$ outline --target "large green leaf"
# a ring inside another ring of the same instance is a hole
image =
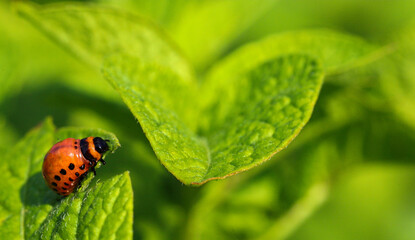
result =
[[[43,123],[43,124],[32,131],[13,148],[2,154],[0,167],[2,172],[0,184],[1,193],[0,200],[0,235],[6,239],[42,239],[47,235],[59,239],[91,239],[113,238],[119,236],[127,239],[132,237],[132,191],[128,173],[122,174],[88,188],[89,182],[93,179],[93,174],[89,174],[82,186],[77,192],[62,200],[58,200],[58,196],[48,188],[43,179],[41,169],[44,156],[51,146],[58,140],[68,137],[84,137],[90,135],[102,137],[109,140],[110,150],[114,151],[119,145],[118,141],[113,134],[101,130],[65,128],[56,132],[50,118]],[[88,226],[89,231],[85,231],[84,226]],[[117,217],[117,223],[111,222]],[[111,227],[107,227],[110,223]]]
[[[174,47],[163,32],[154,25],[147,21],[131,14],[111,8],[106,7],[73,3],[71,4],[54,4],[47,7],[42,7],[31,4],[23,4],[21,3],[16,5],[21,15],[32,22],[45,33],[62,44],[62,46],[92,65],[100,67],[105,57],[115,54],[129,53],[135,56],[139,56],[140,60],[149,64],[156,63],[162,67],[171,69],[181,76],[184,80],[190,81],[190,69],[183,57],[176,51],[170,50]]]
[[[191,70],[188,64],[165,35],[154,25],[141,18],[131,14],[111,8],[94,5],[84,5],[75,3],[69,4],[52,4],[47,7],[41,7],[36,5],[24,3],[15,4],[22,16],[30,21],[43,32],[54,39],[64,47],[88,63],[99,68],[105,59],[126,54],[137,56],[138,64],[156,65],[159,71],[171,71],[180,76],[175,80],[180,82],[183,87],[192,89],[196,88],[196,83],[192,76]],[[175,104],[175,108],[181,108],[182,104]],[[187,92],[194,95],[194,90]],[[88,81],[83,85],[91,85]],[[192,119],[186,122],[194,122]],[[96,90],[93,86],[89,88]],[[186,101],[185,97],[182,101]]]
[[[232,108],[232,112],[224,122],[204,131],[200,135],[184,123],[172,106],[176,98],[170,96],[176,93],[178,98],[182,97],[180,86],[171,85],[177,77],[173,73],[165,72],[160,73],[153,66],[137,67],[138,60],[124,57],[112,60],[104,67],[104,71],[108,78],[119,92],[130,109],[137,118],[157,155],[161,161],[178,179],[187,184],[199,184],[212,179],[222,178],[251,168],[268,159],[277,152],[281,150],[294,138],[309,119],[322,82],[322,73],[316,61],[308,57],[299,55],[292,55],[274,59],[255,68],[243,75],[239,76],[239,85],[234,88],[241,89]],[[165,89],[179,89],[168,95],[156,92]],[[164,83],[156,89],[153,83]],[[188,109],[189,115],[192,111],[197,113],[196,109]],[[211,116],[198,116],[203,119]]]

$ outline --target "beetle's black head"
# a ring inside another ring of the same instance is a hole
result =
[[[96,151],[102,154],[103,153],[109,150],[109,147],[106,141],[99,137],[95,137],[93,140],[93,141],[95,148]]]

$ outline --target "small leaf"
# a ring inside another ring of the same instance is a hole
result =
[[[20,142],[6,153],[2,153],[0,168],[2,172],[0,179],[0,236],[6,239],[18,239],[27,238],[36,239],[45,236],[39,236],[39,229],[53,224],[56,228],[47,228],[53,233],[57,229],[68,232],[60,237],[66,239],[75,239],[75,235],[71,238],[71,234],[78,234],[67,229],[75,220],[74,216],[70,216],[77,203],[70,200],[81,198],[83,208],[90,210],[83,219],[76,220],[82,226],[82,221],[89,221],[88,214],[94,215],[94,223],[100,222],[93,232],[89,234],[88,238],[98,239],[100,231],[104,233],[108,231],[108,237],[119,236],[132,238],[132,192],[128,174],[124,174],[98,184],[91,188],[87,187],[89,181],[93,178],[93,173],[89,175],[83,183],[83,187],[74,194],[58,203],[59,196],[49,189],[42,176],[41,170],[44,156],[53,144],[57,142],[56,138],[77,137],[87,135],[106,137],[113,141],[108,144],[115,150],[119,145],[118,141],[113,134],[100,130],[85,129],[77,131],[73,128],[63,129],[56,134],[51,119],[47,119],[42,125],[32,131]],[[106,226],[106,217],[117,218],[126,225],[115,229],[112,222],[111,229],[105,230],[100,228]],[[56,209],[61,209],[63,215],[51,220]],[[109,201],[108,205],[97,206],[101,197]],[[66,208],[60,207],[65,203],[75,205]],[[84,239],[84,236],[77,236],[76,239]],[[112,216],[113,212],[118,216]]]
[[[94,187],[89,188],[85,191],[81,191],[64,199],[57,205],[52,210],[40,227],[34,234],[33,239],[128,239],[132,239],[133,204],[131,183],[129,173],[125,172],[101,183],[99,181]]]

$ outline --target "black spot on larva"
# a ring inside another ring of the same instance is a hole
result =
[[[76,146],[73,148],[77,149],[79,147]]]
[[[75,181],[71,178],[69,178],[69,181],[72,181],[70,182]]]
[[[72,170],[75,168],[75,165],[72,163],[70,163],[68,167],[71,171]]]
[[[62,190],[67,190],[67,188],[63,187],[62,186]]]
[[[64,181],[64,185],[69,186],[69,184],[65,182]]]
[[[53,182],[52,183],[53,186],[57,186],[57,183]]]
[[[57,189],[56,188],[52,188],[54,189],[52,190],[57,192]]]
[[[65,169],[61,169],[60,172],[62,175],[66,175],[66,170]]]
[[[82,169],[80,170],[84,170],[85,168],[85,164],[84,164],[78,168]]]
[[[60,181],[62,179],[57,175],[55,175],[54,178],[55,180]]]
[[[77,172],[75,174],[78,178],[80,174]]]

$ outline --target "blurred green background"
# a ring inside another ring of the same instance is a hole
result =
[[[375,45],[394,48],[389,55],[374,62],[341,74],[328,76],[312,118],[303,131],[289,147],[270,161],[252,170],[221,181],[211,182],[199,188],[187,187],[180,183],[159,163],[137,122],[117,94],[97,72],[62,49],[16,15],[9,1],[0,3],[0,152],[12,146],[28,131],[48,116],[52,116],[57,127],[74,126],[101,128],[115,133],[120,140],[122,148],[108,158],[107,165],[98,171],[98,178],[106,178],[130,170],[134,191],[134,239],[381,239],[415,239],[415,29],[413,23],[415,19],[415,1],[389,0],[368,1],[354,0],[239,0],[159,0],[155,1],[125,0],[100,0],[87,2],[111,5],[148,18],[165,30],[194,65],[196,73],[203,79],[203,74],[217,61],[244,44],[272,34],[290,30],[318,28],[328,28],[358,36]],[[37,0],[41,4],[58,1]],[[395,43],[402,38],[401,45]]]

